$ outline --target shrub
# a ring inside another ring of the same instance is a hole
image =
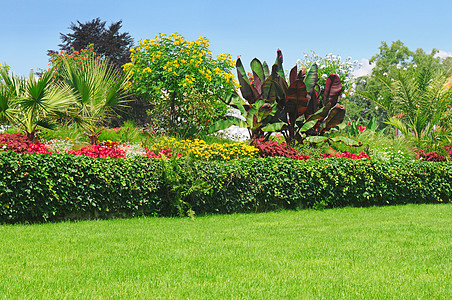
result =
[[[130,159],[97,159],[92,157],[60,154],[48,155],[32,155],[8,151],[0,153],[0,223],[37,222],[68,219],[120,217],[143,215],[158,215],[167,216],[178,215],[191,210],[197,214],[251,212],[300,208],[387,205],[397,205],[411,203],[452,203],[452,164],[444,162],[413,161],[393,162],[366,160],[295,160],[282,157],[252,158],[227,161],[191,161],[187,159],[150,159],[146,157],[134,157]]]

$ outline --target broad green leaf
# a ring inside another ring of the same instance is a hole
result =
[[[359,147],[363,145],[362,143],[354,140],[350,138],[342,136],[337,136],[330,139],[334,142],[342,142],[348,146],[357,147]]]
[[[262,128],[262,131],[267,132],[275,132],[279,131],[284,127],[282,126],[286,125],[286,124],[282,122],[277,122],[279,123],[275,123],[269,124],[267,125]]]
[[[315,126],[318,121],[316,120],[311,120],[313,121],[309,121],[303,124],[303,125],[300,129],[299,131],[301,132],[305,132],[311,129]]]
[[[329,139],[328,137],[322,136],[308,136],[307,138],[306,136],[306,141],[310,142],[311,143],[320,144],[318,143],[323,143]]]

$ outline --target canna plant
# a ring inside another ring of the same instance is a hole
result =
[[[240,111],[242,117],[228,116],[211,127],[211,132],[226,128],[232,125],[248,128],[252,139],[263,138],[267,141],[272,132],[281,132],[287,143],[291,144],[295,141],[301,142],[308,136],[321,136],[342,122],[345,116],[345,108],[339,104],[340,97],[342,89],[339,76],[335,74],[329,75],[322,93],[318,81],[318,68],[315,63],[308,72],[303,66],[299,71],[296,66],[291,69],[287,83],[282,64],[283,60],[281,52],[278,48],[276,62],[272,65],[271,73],[266,62],[262,64],[256,57],[251,61],[252,79],[248,78],[240,58],[237,59],[236,65],[241,97],[236,91],[227,97],[224,102]]]

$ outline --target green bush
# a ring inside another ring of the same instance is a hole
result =
[[[3,151],[0,155],[0,223],[56,221],[70,219],[124,217],[143,215],[171,216],[194,212],[198,214],[252,212],[286,209],[355,206],[393,205],[412,203],[452,203],[452,164],[445,162],[431,162],[417,161],[391,162],[367,160],[332,159],[300,161],[280,157],[211,162],[182,159],[152,159],[145,157],[136,157],[128,159],[97,159],[83,156],[59,155],[31,155]]]

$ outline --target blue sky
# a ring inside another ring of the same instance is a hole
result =
[[[278,47],[283,51],[285,68],[290,69],[303,54],[313,50],[321,56],[331,53],[361,61],[377,54],[381,41],[391,42],[399,39],[411,49],[422,48],[426,51],[436,48],[452,55],[452,0],[417,1],[413,0],[351,1],[290,1],[214,1],[194,0],[190,1],[170,0],[151,1],[83,0],[76,1],[62,0],[44,0],[38,1],[17,0],[1,2],[0,33],[0,62],[10,65],[15,74],[27,75],[31,69],[48,67],[47,49],[59,50],[60,33],[69,33],[69,24],[77,21],[86,22],[98,17],[109,23],[120,20],[124,21],[122,31],[130,32],[136,42],[141,38],[149,38],[158,33],[179,33],[189,40],[204,36],[210,40],[212,53],[216,54],[226,52],[235,57],[240,54],[244,63],[248,65],[253,57],[273,63]]]

